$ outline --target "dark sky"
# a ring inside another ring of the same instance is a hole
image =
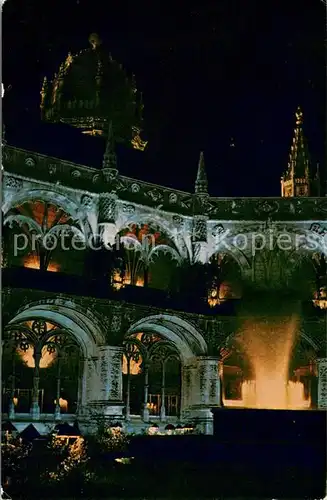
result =
[[[199,152],[204,150],[211,196],[280,196],[280,176],[286,166],[295,121],[294,113],[298,104],[304,109],[305,131],[314,163],[319,161],[325,170],[326,55],[324,44],[326,24],[324,3],[318,0],[213,0],[110,2],[103,0],[7,0],[3,8],[3,81],[8,89],[4,101],[4,117],[7,141],[13,145],[88,165],[100,166],[104,147],[103,140],[87,137],[68,127],[40,123],[39,113],[39,92],[44,75],[51,77],[69,51],[73,53],[88,47],[88,37],[91,32],[98,32],[109,52],[131,73],[135,73],[138,88],[144,93],[144,134],[150,142],[145,153],[119,148],[119,168],[122,174],[188,191],[193,190]]]

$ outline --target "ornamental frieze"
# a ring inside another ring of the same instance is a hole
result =
[[[108,184],[103,177],[103,170],[93,168],[50,157],[16,148],[7,145],[4,149],[3,160],[4,170],[13,177],[17,174],[35,183],[35,189],[41,182],[50,183],[55,177],[56,185],[65,188],[97,193],[111,190],[115,190],[119,198],[127,203],[136,203],[159,210],[192,216],[195,197],[193,194],[175,190],[123,176],[118,173]],[[269,216],[276,221],[293,221],[308,220],[320,222],[326,220],[327,204],[326,198],[304,198],[300,199],[290,198],[226,198],[204,197],[203,201],[206,215],[211,219],[219,221],[236,220],[251,221],[264,219]],[[15,187],[7,185],[8,190]]]
[[[274,200],[271,202],[267,200],[264,200],[264,201],[258,204],[254,209],[257,213],[261,213],[270,214],[277,212],[279,208],[279,203],[275,200]]]

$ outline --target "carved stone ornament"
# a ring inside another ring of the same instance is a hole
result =
[[[117,333],[120,331],[121,325],[121,317],[118,315],[113,315],[111,323],[111,331],[115,333]]]
[[[174,215],[173,218],[173,222],[176,228],[178,229],[182,229],[184,225],[184,222],[182,217],[178,215]]]
[[[20,179],[15,178],[10,176],[11,177],[5,177],[5,184],[6,188],[11,189],[17,190],[17,191],[23,188],[23,181]]]
[[[129,204],[124,204],[123,207],[123,213],[130,214],[136,213],[135,212],[135,207],[133,205]]]
[[[79,170],[74,170],[71,175],[72,175],[73,178],[78,178],[82,175],[81,174]]]
[[[277,201],[276,200],[270,201],[266,200],[260,203],[254,208],[257,213],[261,213],[270,214],[277,212],[279,208],[279,205]]]
[[[56,164],[49,164],[48,169],[50,175],[54,175],[56,173],[57,169],[57,168]]]
[[[221,234],[225,232],[224,226],[221,224],[216,224],[212,229],[211,233],[214,238],[218,238]]]
[[[109,168],[107,168],[102,170],[104,177],[107,182],[110,182],[116,180],[118,176],[118,170]]]
[[[102,195],[101,197],[100,195],[99,206],[99,222],[102,223],[113,223],[115,222],[116,214],[116,197],[112,195]]]
[[[134,182],[131,186],[131,190],[133,193],[137,193],[140,191],[140,187],[139,184],[135,183]]]
[[[86,209],[90,209],[92,207],[93,201],[91,197],[92,196],[84,195],[81,198],[81,205]]]
[[[28,158],[26,158],[25,163],[25,164],[30,167],[34,167],[36,163],[34,159],[30,157]]]
[[[161,194],[158,190],[155,189],[153,190],[148,191],[147,195],[154,201],[158,201],[162,199],[162,195]]]
[[[100,178],[100,174],[95,174],[92,179],[93,184],[94,184],[98,182],[99,182]]]
[[[200,218],[196,217],[194,220],[193,225],[193,231],[192,238],[193,242],[203,242],[207,241],[207,228],[206,219],[204,218]]]
[[[315,207],[314,210],[316,212],[321,212],[325,214],[327,214],[327,202],[325,201],[323,201],[317,204],[319,205]]]
[[[176,193],[170,193],[169,198],[169,203],[174,204],[178,202],[178,197]]]

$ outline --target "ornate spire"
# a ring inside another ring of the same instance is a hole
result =
[[[309,154],[307,145],[303,131],[303,113],[300,107],[298,107],[295,114],[296,121],[289,159],[287,170],[281,180],[282,186],[282,196],[310,196],[310,183],[309,160]]]
[[[288,172],[295,178],[304,178],[309,176],[309,155],[307,145],[304,137],[303,130],[303,115],[302,111],[300,107],[298,107],[295,115],[296,117],[296,126],[294,130],[293,141],[290,154],[288,166]]]
[[[198,166],[197,175],[195,185],[195,194],[203,195],[204,194],[208,195],[208,184],[206,172],[205,168],[204,155],[201,151]]]
[[[112,122],[110,120],[109,125],[107,139],[106,144],[106,148],[103,160],[103,164],[102,166],[103,170],[112,170],[117,172],[117,159],[115,151],[115,144],[113,132]]]

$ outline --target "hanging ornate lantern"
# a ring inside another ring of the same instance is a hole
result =
[[[140,138],[141,131],[143,104],[141,95],[136,88],[134,77],[129,78],[120,64],[113,60],[110,54],[105,51],[99,38],[95,33],[89,36],[91,47],[73,55],[69,53],[66,59],[61,65],[51,81],[44,78],[41,94],[41,115],[43,120],[54,123],[65,123],[82,130],[83,133],[93,135],[107,135],[110,123],[112,123],[114,141],[119,142],[129,142],[133,148],[143,151],[148,143]]]

